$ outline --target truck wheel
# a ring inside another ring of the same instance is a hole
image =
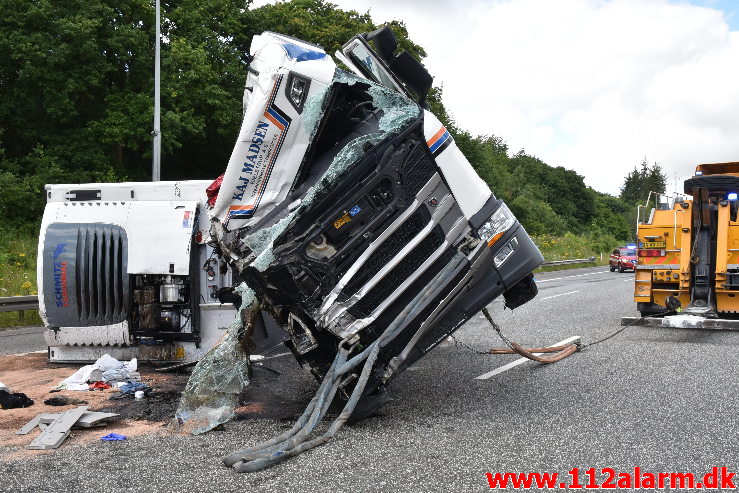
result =
[[[614,266],[613,265],[609,263],[609,266],[610,272],[614,272],[616,270]]]
[[[620,263],[618,266],[618,271],[619,273],[623,273],[625,271],[622,265]]]

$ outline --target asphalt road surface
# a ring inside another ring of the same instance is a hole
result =
[[[25,327],[23,328],[10,328],[4,329],[0,328],[0,355],[15,354],[44,350],[47,346],[43,338],[43,327]]]
[[[489,489],[485,472],[558,472],[563,483],[571,479],[566,473],[577,466],[581,476],[590,467],[632,472],[635,465],[647,472],[693,472],[701,476],[716,465],[739,471],[737,350],[739,333],[631,327],[615,337],[552,365],[528,362],[485,378],[481,378],[518,357],[481,355],[450,343],[439,347],[396,380],[389,389],[394,401],[385,406],[380,415],[341,430],[332,442],[265,471],[253,474],[237,474],[221,465],[221,456],[272,437],[290,427],[292,421],[265,419],[228,423],[225,430],[196,437],[141,437],[122,442],[101,442],[82,448],[63,447],[38,459],[0,463],[1,491],[455,491],[481,491]],[[493,303],[490,311],[508,337],[525,345],[550,345],[579,334],[585,344],[601,339],[619,328],[619,317],[637,315],[631,296],[634,274],[610,273],[607,268],[599,267],[538,274],[540,293],[535,300],[513,311],[504,311],[501,300]],[[503,345],[480,314],[455,334],[461,342],[480,349]],[[287,358],[282,364],[289,370],[280,379],[293,383],[274,385],[303,390],[306,403],[313,385]]]

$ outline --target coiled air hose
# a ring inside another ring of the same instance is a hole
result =
[[[509,349],[503,348],[494,348],[489,350],[487,354],[518,354],[528,359],[543,363],[553,363],[561,360],[569,356],[578,350],[578,344],[572,344],[564,346],[525,348],[504,336],[499,326],[495,323],[486,307],[481,310],[488,321],[501,338],[509,347]],[[547,356],[543,357],[532,353],[559,353],[552,356]]]

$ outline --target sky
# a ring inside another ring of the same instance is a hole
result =
[[[682,183],[699,163],[739,161],[739,1],[717,0],[408,0],[330,0],[345,10],[369,11],[376,24],[396,18],[405,22],[412,40],[424,47],[428,55],[424,63],[434,78],[434,84],[443,88],[443,102],[459,127],[478,135],[502,136],[512,154],[522,149],[550,165],[577,170],[595,190],[617,195],[627,173],[644,160],[661,165],[668,178],[668,192],[682,191]],[[256,0],[255,7],[268,1]]]

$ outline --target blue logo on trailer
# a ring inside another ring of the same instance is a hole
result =
[[[66,243],[61,243],[56,246],[55,251],[51,258],[55,259],[58,258],[61,254],[65,252],[66,248]]]
[[[56,306],[60,308],[69,306],[69,299],[67,273],[67,261],[58,261],[57,258],[66,252],[66,243],[58,243],[52,256],[53,262],[54,296]]]

